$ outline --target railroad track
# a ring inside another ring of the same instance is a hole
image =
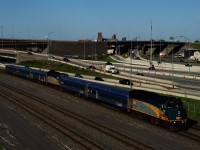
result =
[[[192,129],[200,132],[200,126],[196,125],[194,125],[190,128]]]
[[[176,133],[178,134],[192,140],[200,143],[200,126],[196,125],[192,126],[188,131],[182,132],[181,131],[179,132]]]
[[[40,103],[40,107],[37,105],[27,101],[19,99],[15,97],[9,98],[9,101],[13,101],[11,102],[20,107],[21,107],[30,113],[38,118],[43,121],[46,120],[44,117],[49,121],[45,121],[45,124],[46,123],[58,131],[70,138],[72,137],[73,141],[74,141],[87,149],[104,149],[91,141],[85,138],[81,135],[77,135],[77,132],[73,133],[74,132],[70,129],[74,127],[62,118],[60,118],[50,111],[49,111],[43,108],[47,107],[55,111],[60,113],[65,116],[72,118],[77,121],[84,125],[96,130],[99,132],[103,133],[112,138],[116,140],[130,148],[131,147],[135,149],[154,149],[154,148],[137,140],[113,130],[113,129],[104,126],[100,124],[73,112],[59,106],[44,99],[42,99],[36,96],[28,94],[25,92],[21,90],[16,89],[13,87],[0,83],[0,86],[4,86],[3,87],[16,92],[22,95],[32,99],[35,102]],[[5,95],[6,91],[2,93],[1,92],[1,96],[5,97],[6,99],[12,95]],[[74,135],[69,135],[69,133],[68,135],[69,129]],[[77,138],[73,138],[76,134]],[[67,130],[68,132],[63,132]],[[12,100],[10,99],[14,99],[14,101]],[[40,115],[36,115],[36,113],[38,114]]]
[[[190,128],[185,134],[187,134],[185,136],[195,141],[200,142],[200,126],[196,125],[194,125],[191,127]]]
[[[189,132],[178,132],[178,130],[176,134],[183,136],[191,140],[198,142],[200,142],[200,136]]]
[[[6,95],[6,91],[0,90],[2,91],[0,94],[3,97],[14,104],[15,105],[21,108],[27,112],[34,116],[38,119],[44,122],[56,130],[80,145],[82,147],[88,149],[104,149],[102,148],[93,142],[85,138],[81,135],[75,132],[71,129],[72,127],[71,125],[66,122],[62,121],[55,116],[55,115],[50,112],[49,112],[44,109],[24,100],[13,95],[7,94]]]

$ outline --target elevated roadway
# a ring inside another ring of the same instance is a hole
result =
[[[138,49],[142,51],[144,55],[150,55],[151,43],[151,41],[140,41],[135,40],[131,41],[111,41],[107,42],[108,48],[109,49],[114,49],[116,54],[120,55],[125,53],[127,52],[131,52],[128,50],[133,49]],[[174,54],[178,52],[186,43],[185,42],[181,42],[165,41],[153,41],[152,48],[152,54],[155,55],[159,55],[160,52],[164,52],[167,55],[171,55],[171,51],[173,50]]]
[[[77,55],[77,56],[82,58],[87,57],[91,57],[105,55],[107,54],[107,49],[114,49],[115,53],[118,54],[122,54],[128,52],[131,48],[134,49],[138,49],[142,51],[145,55],[150,55],[151,41],[141,41],[143,40],[137,41],[138,40],[132,41],[109,41],[96,42],[89,40],[75,41],[53,40],[47,39],[43,40],[37,39],[0,39],[0,47],[3,49],[8,49],[24,51],[31,50],[33,51],[42,53],[43,52],[47,52],[47,48],[50,53],[51,53],[62,56],[67,55]],[[163,41],[153,41],[153,54],[157,56],[160,52],[165,51],[165,53],[170,55],[173,48],[173,50],[174,54],[180,50],[187,43],[183,42]]]

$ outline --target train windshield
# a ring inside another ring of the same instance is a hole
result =
[[[59,76],[62,75],[58,72],[54,70],[51,70],[47,72],[47,75],[55,78],[61,77]]]
[[[181,100],[168,100],[166,103],[166,108],[182,108],[183,106],[183,104]]]

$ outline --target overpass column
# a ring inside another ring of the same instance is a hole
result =
[[[20,53],[16,53],[16,63],[20,63],[21,62],[20,57]]]

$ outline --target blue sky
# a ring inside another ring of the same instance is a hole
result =
[[[49,33],[49,39],[62,40],[97,39],[97,32],[102,32],[104,38],[111,38],[112,34],[116,34],[118,39],[125,37],[128,39],[132,39],[136,37],[140,36],[140,40],[149,40],[151,37],[151,19],[152,21],[152,34],[153,39],[161,39],[169,40],[169,37],[174,36],[179,36],[181,35],[186,37],[192,41],[196,40],[200,40],[200,0],[122,0],[54,0],[1,0],[0,11],[0,15],[1,37],[3,29],[3,38],[21,38],[44,39]]]

